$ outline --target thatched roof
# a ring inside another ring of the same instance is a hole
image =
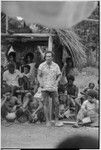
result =
[[[67,47],[67,48],[69,51],[72,57],[74,63],[74,67],[82,67],[82,64],[83,66],[86,62],[86,53],[85,55],[86,48],[81,42],[81,40],[73,30],[71,29],[61,30],[63,29],[57,29],[55,30],[58,37],[60,41],[63,46]]]

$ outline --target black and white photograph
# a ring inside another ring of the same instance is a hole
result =
[[[68,0],[62,1],[63,0],[53,1],[27,1],[9,1],[1,0],[1,75],[1,150],[12,150],[45,148],[62,149],[60,148],[73,149],[100,149],[100,75],[100,1],[94,0],[96,1],[75,1]]]

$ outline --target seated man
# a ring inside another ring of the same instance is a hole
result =
[[[2,99],[1,108],[1,117],[4,119],[8,119],[6,118],[8,114],[14,112],[16,116],[16,113],[21,106],[21,104],[17,98],[18,97],[12,96],[10,92],[8,92],[4,94]]]
[[[66,88],[67,93],[68,105],[71,110],[72,105],[74,108],[76,105],[75,99],[78,97],[78,87],[75,87],[77,86],[73,84],[75,83],[73,83],[75,79],[74,76],[70,75],[68,75],[67,78],[68,83],[67,84],[65,88]]]
[[[87,97],[86,93],[90,90],[94,89],[95,85],[95,84],[91,82],[92,83],[89,83],[88,87],[86,87],[83,91],[82,93],[81,91],[79,95],[75,100],[77,104],[77,114],[80,109],[82,104],[87,98]]]
[[[96,100],[97,96],[97,92],[94,90],[89,90],[87,93],[87,100],[83,102],[83,103],[79,112],[78,111],[77,119],[77,123],[74,125],[77,127],[79,127],[79,123],[83,123],[83,119],[86,117],[89,117],[92,123],[93,122],[98,122],[98,118],[99,108],[99,103],[97,99]]]
[[[24,77],[23,76],[20,72],[19,70],[15,69],[15,65],[13,64],[9,64],[8,66],[8,70],[6,70],[3,74],[3,81],[6,81],[6,84],[11,87],[12,91],[12,95],[15,95],[16,90],[19,89],[19,85],[18,80],[20,77]]]
[[[19,117],[21,112],[21,116],[23,114],[27,116],[27,118],[29,121],[30,122],[34,122],[38,121],[42,122],[44,118],[42,117],[44,117],[43,106],[41,99],[36,97],[37,96],[34,97],[31,93],[27,93],[24,98],[23,101],[23,105],[21,110],[19,114]]]

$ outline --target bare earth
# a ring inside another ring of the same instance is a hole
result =
[[[12,125],[8,126],[4,124],[1,125],[1,147],[4,148],[56,148],[57,144],[67,137],[78,134],[85,135],[91,135],[91,136],[99,138],[99,132],[98,128],[92,127],[82,127],[78,129],[79,128],[72,128],[72,126],[67,124],[61,127],[53,127],[55,126],[50,127],[46,127],[45,124],[30,124],[26,123],[22,124],[17,124],[13,123]]]

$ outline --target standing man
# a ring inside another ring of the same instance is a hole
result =
[[[51,97],[54,105],[55,107],[55,126],[58,126],[59,124],[58,119],[59,111],[59,107],[58,92],[57,93],[58,87],[58,83],[60,79],[61,75],[61,72],[59,66],[55,63],[53,61],[53,52],[51,51],[47,51],[45,54],[45,59],[46,61],[40,64],[39,68],[38,69],[38,80],[42,89],[42,93],[44,104],[44,112],[46,120],[46,125],[49,126],[50,126],[49,113],[48,115],[49,111],[49,97]]]

